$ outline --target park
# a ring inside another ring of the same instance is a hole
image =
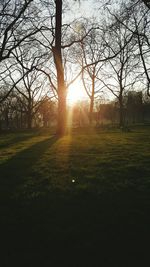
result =
[[[98,0],[2,0],[0,4],[0,267],[119,267],[150,266],[149,251],[150,229],[150,42],[150,2],[146,0]]]

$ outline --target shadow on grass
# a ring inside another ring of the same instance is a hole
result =
[[[5,163],[0,165],[0,172],[1,176],[0,180],[1,190],[0,188],[1,193],[1,197],[3,196],[5,199],[10,197],[13,193],[13,192],[18,186],[23,184],[32,174],[32,168],[36,163],[42,156],[44,152],[48,149],[57,141],[57,137],[54,136],[50,138],[47,138],[43,141],[37,143],[22,151],[18,153],[10,159],[5,162]]]
[[[18,134],[20,133],[14,134],[15,133],[11,134],[5,134],[7,135],[2,134],[0,135],[1,141],[0,145],[0,149],[4,148],[8,147],[7,148],[20,142],[28,140],[30,138],[35,137],[35,133],[24,133]]]
[[[120,192],[106,192],[100,195],[85,191],[73,192],[51,192],[43,194],[36,198],[24,200],[21,197],[2,204],[1,214],[1,219],[0,224],[3,261],[1,257],[1,266],[35,267],[33,266],[46,267],[50,266],[55,267],[59,266],[76,267],[81,267],[88,266],[92,267],[109,266],[114,267],[141,266],[145,266],[147,252],[149,248],[145,245],[150,237],[149,224],[150,222],[148,213],[150,201],[149,193],[134,191],[133,188]],[[46,150],[52,146],[57,141],[57,137],[52,137],[36,144],[18,154],[1,166],[1,191],[4,186],[3,199],[7,200],[10,194],[30,176],[32,168]]]

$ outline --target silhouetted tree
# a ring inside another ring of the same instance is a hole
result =
[[[104,58],[104,47],[102,41],[102,37],[99,31],[93,28],[93,31],[91,31],[90,35],[85,39],[83,43],[81,43],[81,51],[80,58],[82,57],[81,61],[82,63],[82,80],[84,88],[90,100],[90,104],[89,113],[90,124],[92,125],[93,119],[94,103],[95,99],[99,94],[101,90],[101,85],[99,79],[97,79],[98,75],[99,74],[103,64],[103,62],[100,64],[99,60],[101,60],[101,58]],[[89,67],[89,63],[95,63],[90,66]]]
[[[115,53],[117,46],[120,51],[116,57],[112,60],[107,60],[108,64],[105,67],[102,74],[100,79],[104,86],[118,99],[119,107],[119,124],[121,128],[124,124],[124,105],[123,98],[125,93],[127,89],[132,88],[134,84],[136,81],[136,77],[134,73],[137,67],[138,63],[139,62],[134,59],[134,55],[133,53],[136,46],[136,42],[131,38],[133,35],[125,26],[120,23],[117,23],[117,24],[109,28],[109,35],[104,38],[108,38],[108,42],[111,50]],[[130,40],[130,42],[128,42],[128,37]]]
[[[15,59],[17,49],[28,44],[28,48],[30,48],[33,40],[36,34],[41,31],[40,21],[38,21],[38,17],[39,11],[34,4],[33,0],[3,0],[0,4],[0,37],[1,35],[0,42],[0,85],[4,83],[5,84],[8,77],[8,67],[10,73],[11,68],[16,64]],[[9,90],[0,98],[0,102],[2,102],[6,99],[23,77],[17,76],[11,87],[9,83]],[[34,52],[32,56],[34,57]]]

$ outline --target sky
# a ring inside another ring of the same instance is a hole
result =
[[[69,19],[69,15],[70,16],[75,19],[83,16],[89,18],[89,17],[98,16],[99,9],[98,7],[100,6],[99,1],[87,0],[75,1],[72,0],[68,2],[69,9],[70,11],[68,12],[67,10],[67,15]]]
[[[100,19],[103,19],[104,15],[103,17],[104,12],[103,12],[101,7],[106,3],[106,0],[81,0],[79,1],[81,2],[72,0],[70,1],[69,2],[69,7],[66,13],[66,17],[68,18],[68,22],[72,17],[72,19],[76,19],[81,17],[85,17],[90,19],[95,17],[97,19],[94,21],[100,21]],[[81,79],[77,79],[74,84],[73,83],[69,89],[68,96],[68,101],[71,103],[73,103],[79,100],[85,100],[85,99],[89,100],[89,98],[86,93],[82,83]],[[111,101],[112,100],[114,99],[114,95],[111,93],[107,91],[107,93],[105,93],[105,95],[101,93],[102,98],[105,98],[105,100],[108,100],[108,97]]]
[[[68,1],[68,8],[65,13],[64,16],[65,21],[71,22],[69,21],[76,19],[77,19],[81,17],[91,18],[96,17],[98,17],[100,12],[99,8],[100,6],[100,1],[88,0],[75,1],[71,0],[72,1]],[[79,78],[70,86],[68,94],[68,102],[72,103],[71,104],[77,101],[82,100],[89,99],[89,98],[86,93],[82,83],[81,79]]]

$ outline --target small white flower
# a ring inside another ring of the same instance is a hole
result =
[[[72,183],[75,183],[75,179],[72,179]]]

